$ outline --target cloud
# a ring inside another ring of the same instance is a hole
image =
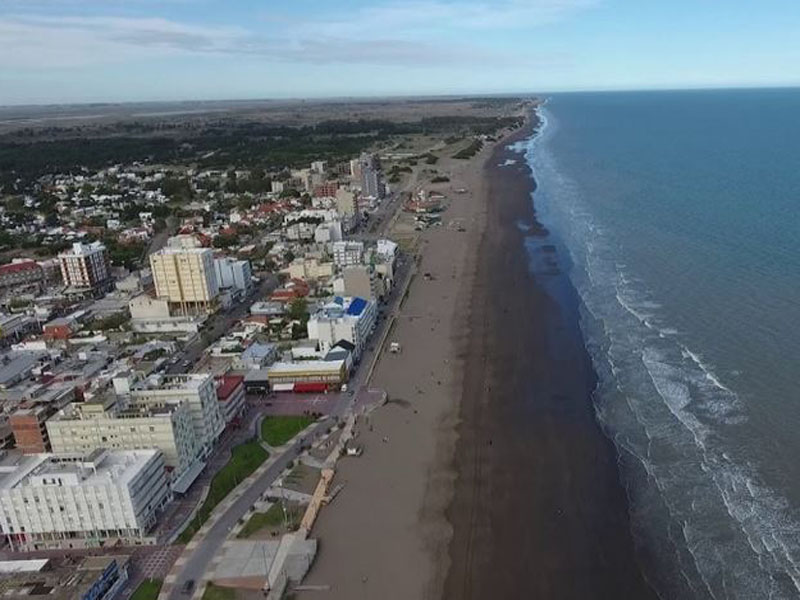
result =
[[[413,0],[372,5],[349,13],[344,19],[340,12],[315,18],[264,21],[246,26],[201,25],[154,17],[46,16],[40,13],[0,17],[0,66],[22,69],[78,68],[98,64],[114,64],[179,56],[206,56],[262,58],[267,61],[312,64],[438,65],[487,63],[499,60],[518,60],[493,48],[479,33],[504,29],[534,28],[555,22],[592,5],[595,0],[504,0],[492,3],[477,1]]]
[[[385,31],[412,36],[444,31],[457,32],[467,30],[478,31],[520,29],[533,28],[553,23],[596,4],[598,0],[502,0],[491,2],[424,0],[411,0],[406,2],[393,2],[369,6],[344,18],[309,21],[299,24],[298,29],[308,34],[328,33],[333,32],[370,37]]]

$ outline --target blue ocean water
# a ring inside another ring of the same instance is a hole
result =
[[[800,598],[800,206],[800,90],[734,90],[554,95],[541,111],[547,126],[526,148],[538,185],[534,204],[540,221],[551,230],[571,261],[570,276],[582,300],[582,328],[599,377],[595,401],[599,421],[619,449],[621,474],[630,498],[633,532],[646,575],[663,598]]]

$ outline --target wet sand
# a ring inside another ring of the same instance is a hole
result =
[[[629,524],[626,497],[619,480],[615,449],[597,425],[590,396],[596,380],[579,329],[577,297],[562,267],[565,260],[548,233],[536,222],[530,194],[535,184],[523,156],[504,147],[498,148],[486,168],[489,204],[486,226],[481,242],[469,316],[471,340],[466,349],[455,464],[457,478],[453,501],[446,513],[454,531],[449,547],[449,564],[444,597],[453,599],[500,598],[585,599],[590,598],[654,598],[637,567]]]

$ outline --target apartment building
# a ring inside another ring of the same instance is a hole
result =
[[[332,252],[335,265],[341,268],[355,265],[362,264],[364,253],[364,243],[357,241],[349,241],[345,240],[332,243]]]
[[[356,265],[343,268],[341,272],[341,278],[334,282],[334,293],[340,294],[353,297],[360,297],[375,301],[383,295],[383,289],[374,269],[370,266],[366,265]]]
[[[336,297],[333,301],[327,304],[309,318],[307,326],[308,338],[317,341],[322,351],[326,352],[339,342],[344,341],[348,342],[354,346],[353,355],[354,360],[358,360],[363,352],[377,321],[377,307],[375,302],[360,298],[348,298]]]
[[[385,187],[379,161],[374,155],[365,154],[361,156],[360,175],[360,179],[362,194],[364,197],[374,199],[382,199],[385,194]]]
[[[100,546],[109,540],[120,540],[127,544],[148,543],[147,534],[156,523],[157,515],[171,499],[165,473],[163,456],[160,450],[114,451],[99,448],[88,454],[66,454],[8,455],[0,470],[0,529],[13,549],[25,551],[59,548],[79,548]]]
[[[72,403],[45,422],[53,453],[87,453],[98,447],[114,450],[132,450],[156,448],[162,451],[165,465],[171,472],[170,481],[178,481],[200,458],[201,447],[196,442],[191,412],[187,401],[159,406],[151,406],[129,402],[123,398],[105,396],[92,401]]]
[[[204,457],[208,456],[225,427],[225,421],[217,399],[216,388],[212,376],[207,374],[177,374],[173,375],[155,375],[135,384],[129,388],[130,399],[134,404],[156,407],[186,402],[189,408],[196,442],[199,447],[200,456]]]
[[[185,315],[210,312],[216,308],[216,302],[219,295],[219,286],[215,269],[213,252],[210,248],[190,247],[175,245],[164,248],[150,255],[150,262],[157,298],[167,300],[175,313]]]
[[[67,293],[77,295],[96,295],[110,289],[113,283],[111,276],[107,249],[101,242],[95,242],[84,244],[79,242],[73,244],[72,248],[58,255],[63,283],[67,288]]]
[[[227,374],[217,378],[217,384],[216,391],[219,404],[226,423],[231,422],[242,414],[245,404],[245,398],[244,375],[239,375]]]
[[[247,260],[239,260],[228,257],[222,257],[214,259],[214,268],[219,288],[224,289],[228,289],[245,296],[251,292],[253,285],[251,263]]]

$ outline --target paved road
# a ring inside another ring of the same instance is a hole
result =
[[[227,312],[220,312],[210,317],[197,339],[186,347],[178,356],[177,362],[167,369],[167,373],[174,374],[185,373],[188,369],[182,365],[187,360],[190,365],[194,365],[208,347],[230,330],[234,323],[248,315],[250,306],[255,302],[270,295],[278,285],[278,280],[273,274],[264,278],[247,297],[243,299]]]
[[[211,561],[226,539],[234,525],[242,518],[287,466],[289,462],[295,459],[300,454],[302,445],[311,442],[336,423],[335,419],[328,418],[318,423],[302,440],[297,440],[285,451],[277,459],[228,509],[214,524],[191,554],[189,559],[182,568],[176,581],[169,594],[171,600],[185,600],[186,596],[180,590],[186,581],[193,580],[198,583],[207,572]]]

